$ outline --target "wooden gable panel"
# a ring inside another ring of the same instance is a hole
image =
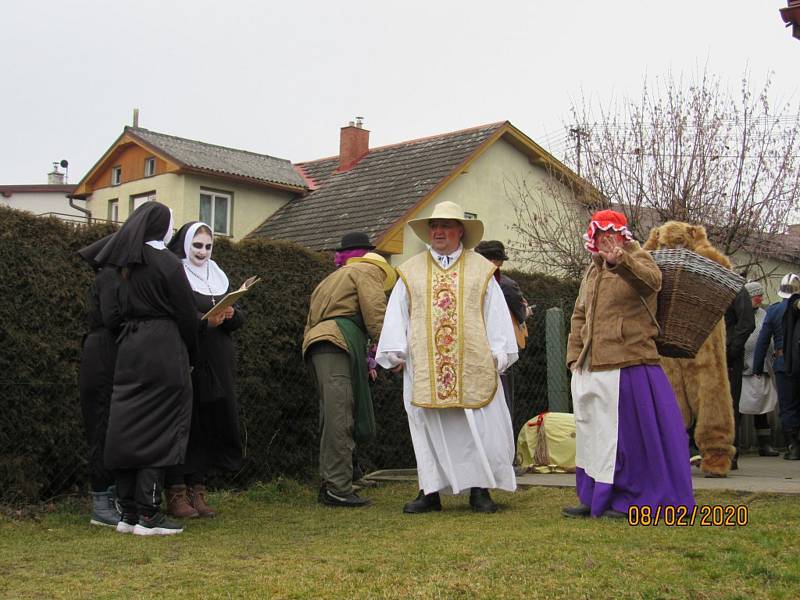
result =
[[[105,163],[92,178],[91,184],[92,190],[112,186],[112,172],[115,167],[122,167],[121,184],[145,178],[145,160],[152,157],[156,159],[155,175],[178,170],[177,166],[154,154],[150,151],[132,142],[128,142],[117,147]]]

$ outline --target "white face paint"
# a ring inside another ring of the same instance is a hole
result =
[[[192,264],[198,267],[204,266],[210,257],[212,252],[213,242],[212,236],[203,230],[199,230],[195,235],[190,246],[189,253],[189,259]]]

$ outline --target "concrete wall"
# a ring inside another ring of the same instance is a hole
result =
[[[60,213],[56,216],[68,215],[69,220],[74,220],[70,217],[75,217],[79,219],[85,218],[85,215],[69,206],[69,201],[64,192],[23,192],[19,193],[12,193],[8,198],[0,194],[0,204],[16,209],[28,211],[38,215],[46,213]],[[79,206],[84,205],[80,200],[75,203]]]
[[[777,293],[782,277],[789,273],[795,273],[800,275],[800,264],[795,264],[788,262],[770,259],[761,259],[759,267],[750,267],[747,279],[760,282],[764,288],[765,294],[765,304],[780,301]],[[734,265],[734,270],[740,272],[739,265],[744,265],[751,261],[751,258],[744,253],[738,253],[731,258]]]
[[[155,192],[156,200],[170,207],[173,211],[176,229],[185,222],[198,220],[200,196],[202,188],[232,195],[231,232],[234,239],[239,240],[258,226],[278,209],[291,199],[292,194],[266,188],[237,184],[217,178],[192,175],[181,175],[169,173],[144,179],[140,179],[118,186],[99,189],[93,193],[87,204],[94,218],[107,219],[109,200],[119,199],[119,221],[125,221],[130,213],[131,199],[135,196],[149,192]]]
[[[169,173],[147,178],[139,179],[117,186],[97,189],[90,197],[87,202],[87,207],[92,213],[92,217],[98,219],[108,219],[109,201],[115,199],[119,201],[119,220],[124,221],[129,217],[132,197],[149,192],[154,192],[157,200],[174,210],[176,225],[183,210],[183,188],[182,177],[174,174]]]
[[[184,203],[181,223],[198,219],[200,196],[202,189],[227,193],[232,195],[232,217],[231,232],[233,239],[237,240],[244,237],[285,204],[294,196],[290,193],[272,189],[235,184],[208,177],[192,176],[184,176],[185,186],[183,195]]]

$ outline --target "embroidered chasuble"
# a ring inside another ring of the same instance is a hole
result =
[[[488,404],[494,397],[497,387],[496,371],[486,333],[483,314],[483,304],[488,284],[496,267],[472,251],[466,249],[448,269],[443,269],[428,251],[412,257],[397,269],[408,291],[411,335],[410,355],[415,367],[411,404],[425,408],[479,408]]]

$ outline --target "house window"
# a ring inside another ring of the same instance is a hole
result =
[[[199,212],[199,217],[200,221],[207,223],[213,227],[215,233],[230,235],[231,231],[230,225],[232,197],[229,193],[207,191],[203,190],[200,195]]]
[[[117,166],[112,168],[111,175],[111,186],[117,186],[121,184],[122,168],[119,166]]]
[[[108,201],[108,220],[112,222],[119,222],[119,203],[118,199],[113,199]]]
[[[473,220],[477,219],[477,213],[465,212],[464,214],[464,218],[467,220]]]
[[[130,211],[133,212],[142,205],[147,202],[156,200],[156,193],[153,191],[145,193],[130,197]]]
[[[145,159],[144,168],[144,176],[149,177],[154,176],[156,171],[156,165],[154,156],[149,158]]]

